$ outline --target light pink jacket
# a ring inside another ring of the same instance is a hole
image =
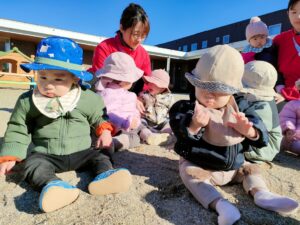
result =
[[[294,101],[290,101],[284,106],[279,115],[280,121],[280,125],[282,129],[282,133],[285,134],[286,130],[290,129],[291,130],[300,130],[300,100],[292,100]]]
[[[135,93],[129,91],[122,88],[105,88],[104,90],[96,92],[103,97],[104,103],[106,107],[108,116],[109,116],[109,120],[116,126],[117,130],[123,129],[128,131],[132,120],[133,118],[137,118],[140,119],[140,114],[136,106],[137,101],[137,97]]]

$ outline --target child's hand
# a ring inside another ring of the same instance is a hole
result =
[[[0,164],[0,175],[4,175],[10,172],[13,167],[15,166],[16,162],[17,161],[6,161],[8,162],[4,162]]]
[[[227,122],[227,124],[230,128],[231,127],[244,136],[248,138],[252,138],[252,139],[257,137],[257,132],[253,127],[253,123],[248,120],[244,113],[238,112],[239,113],[234,112],[233,114],[234,118],[235,116],[236,122]]]
[[[138,98],[137,101],[136,105],[139,112],[143,115],[145,112],[145,108],[143,103],[141,99]]]
[[[98,138],[96,144],[96,148],[110,148],[112,145],[112,136],[110,131],[108,130],[104,130],[100,136]]]
[[[196,101],[195,103],[194,114],[192,118],[191,124],[190,124],[189,128],[192,133],[197,133],[200,129],[201,128],[207,126],[207,123],[208,125],[210,119],[210,115],[208,111],[201,105]]]
[[[140,123],[140,118],[138,117],[133,117],[131,121],[130,122],[130,127],[128,128],[133,129],[137,129]]]

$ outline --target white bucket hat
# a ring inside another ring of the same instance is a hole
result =
[[[141,69],[137,68],[135,63],[132,57],[125,53],[121,52],[114,52],[105,59],[103,67],[101,69],[97,70],[96,75],[98,78],[101,77],[106,77],[110,78],[114,80],[128,82],[133,83],[137,81],[137,80],[141,78],[144,72]]]
[[[205,89],[211,92],[219,92],[229,94],[233,94],[239,91],[242,87],[242,82],[241,82],[244,71],[244,62],[241,55],[238,51],[231,47],[227,45],[218,45],[211,48],[199,59],[195,68],[191,73],[186,73],[185,76],[193,86],[200,88]]]
[[[245,65],[245,71],[243,76],[242,81],[244,87],[241,91],[244,93],[248,93],[253,95],[254,97],[255,95],[256,100],[269,101],[273,100],[276,95],[276,93],[274,89],[277,79],[277,72],[275,68],[270,63],[263,61],[251,61]]]

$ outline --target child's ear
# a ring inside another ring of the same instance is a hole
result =
[[[124,32],[122,24],[120,24],[119,30],[123,32]]]

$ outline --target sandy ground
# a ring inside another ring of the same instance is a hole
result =
[[[29,185],[20,180],[19,174],[15,174],[0,178],[0,225],[13,224],[27,225],[32,224],[52,225],[57,224],[72,224],[76,225],[91,224],[117,224],[136,225],[149,224],[153,225],[164,224],[188,225],[193,224],[217,224],[217,214],[204,208],[196,202],[183,185],[178,174],[178,156],[171,150],[155,146],[142,145],[138,148],[116,153],[115,158],[115,166],[128,168],[133,175],[133,184],[127,193],[98,197],[88,195],[86,186],[92,179],[88,173],[84,172],[79,173],[71,172],[63,173],[58,176],[82,189],[79,199],[74,203],[60,210],[47,214],[39,212],[38,205],[38,193],[32,190]],[[282,215],[261,209],[255,206],[251,197],[245,194],[241,185],[219,187],[220,192],[231,202],[239,208],[242,217],[238,225],[250,224],[287,225],[300,224],[300,214],[299,210],[291,215]],[[262,166],[267,184],[273,192],[291,197],[300,202],[300,158],[288,153],[282,153],[276,157],[271,168],[266,165]],[[0,140],[3,137],[10,114],[17,98],[24,90],[0,88]],[[180,98],[184,96],[176,96]]]

